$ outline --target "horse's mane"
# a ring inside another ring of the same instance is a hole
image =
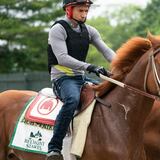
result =
[[[151,42],[147,39],[140,37],[136,37],[132,38],[122,45],[116,52],[116,56],[113,60],[111,64],[111,69],[113,76],[110,77],[112,78],[121,81],[125,78],[126,74],[130,72],[134,66],[135,64],[144,53],[151,48]],[[96,91],[98,91],[100,95],[102,95],[108,91],[108,90],[114,86],[114,85],[107,81],[105,81],[100,84],[100,85],[93,87]]]
[[[123,78],[126,74],[126,73],[130,72],[134,65],[145,52],[151,48],[151,44],[149,40],[144,38],[139,37],[135,37],[129,40],[120,47],[116,52],[117,54],[115,58],[112,62],[111,65],[112,72],[115,74],[117,71],[122,73]]]

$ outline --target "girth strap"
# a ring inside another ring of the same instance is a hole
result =
[[[96,100],[100,103],[106,107],[111,108],[111,104],[98,97],[95,97]]]

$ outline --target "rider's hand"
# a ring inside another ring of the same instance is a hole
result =
[[[105,68],[101,66],[89,65],[87,69],[87,71],[90,73],[92,73],[90,72],[95,73],[98,77],[100,73],[101,74],[109,77],[110,75],[111,77],[111,73],[108,71],[104,69]]]

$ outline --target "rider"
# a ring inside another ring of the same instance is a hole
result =
[[[65,136],[71,120],[72,120],[74,113],[78,106],[80,98],[80,92],[82,85],[86,82],[86,77],[83,71],[94,72],[98,77],[100,73],[108,76],[109,72],[102,67],[91,64],[85,62],[86,58],[88,52],[89,44],[93,44],[103,55],[110,63],[115,56],[115,52],[108,47],[102,40],[98,31],[94,27],[85,24],[85,23],[90,6],[93,2],[89,0],[63,0],[63,8],[66,14],[65,18],[62,20],[56,21],[52,27],[49,32],[48,45],[48,63],[49,71],[51,75],[51,79],[53,84],[53,90],[64,103],[57,117],[56,122],[54,129],[53,136],[48,145],[48,153],[46,159],[49,160],[64,160],[61,154],[63,139]]]

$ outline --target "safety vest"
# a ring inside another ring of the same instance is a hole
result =
[[[87,29],[85,25],[86,24],[81,24],[81,32],[77,32],[73,30],[69,24],[65,21],[63,20],[59,20],[54,23],[54,25],[58,23],[59,23],[63,26],[66,31],[67,35],[66,43],[68,51],[68,54],[74,58],[80,61],[81,61],[85,62],[87,55],[89,47],[89,34]],[[50,44],[48,44],[48,69],[50,74],[51,68],[53,65],[57,65],[58,63],[57,59],[55,55],[52,50],[52,48]]]

